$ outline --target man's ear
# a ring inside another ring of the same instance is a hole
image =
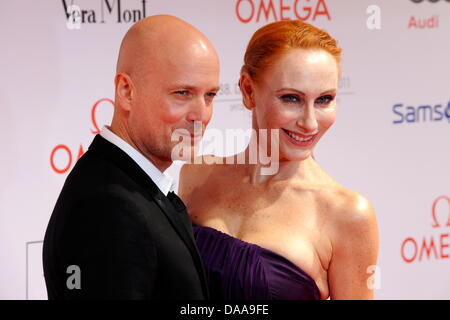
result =
[[[116,105],[120,106],[124,111],[131,111],[132,100],[134,96],[134,92],[135,88],[131,79],[129,75],[125,73],[120,72],[116,74],[115,81],[115,93]]]
[[[246,108],[250,110],[254,108],[255,107],[254,94],[254,83],[251,78],[249,74],[247,72],[243,72],[241,75],[240,79],[239,84],[242,94],[243,99],[243,103]]]

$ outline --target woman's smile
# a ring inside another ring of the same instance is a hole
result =
[[[293,144],[297,146],[305,147],[309,146],[313,144],[317,135],[317,133],[312,135],[307,135],[307,136],[291,131],[282,128],[282,130],[288,138],[289,141]]]

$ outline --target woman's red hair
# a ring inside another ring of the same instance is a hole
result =
[[[298,48],[305,49],[322,49],[329,53],[335,58],[339,67],[341,55],[341,48],[338,47],[337,41],[333,38],[325,31],[305,22],[298,20],[291,20],[287,21],[282,21],[271,23],[262,27],[255,32],[250,41],[247,47],[244,58],[244,64],[241,70],[241,74],[246,71],[256,82],[259,75],[272,64],[276,61],[278,57],[292,49]]]

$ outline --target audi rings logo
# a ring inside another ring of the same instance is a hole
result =
[[[71,149],[68,145],[64,144],[59,144],[52,149],[50,156],[50,166],[53,171],[58,174],[63,174],[67,172],[72,168],[74,164],[85,152],[82,144],[80,142],[78,149]],[[91,118],[92,128],[90,130],[91,133],[95,135],[100,133],[100,127],[98,123],[98,111],[100,106],[109,108],[114,107],[114,103],[111,99],[107,98],[103,98],[95,102],[91,109]],[[76,158],[74,162],[75,156]]]
[[[425,256],[427,260],[437,259],[436,260],[449,258],[449,251],[448,251],[450,244],[449,237],[449,233],[439,232],[441,233],[428,236],[424,236],[420,239],[416,237],[409,237],[403,240],[401,247],[401,255],[403,260],[407,263],[411,263],[417,261],[422,261]],[[434,200],[431,207],[431,225],[434,230],[443,231],[441,230],[450,227],[450,197],[445,195],[441,195]]]
[[[441,2],[446,2],[450,3],[450,0],[409,0],[412,2],[418,4],[424,2],[434,3]]]

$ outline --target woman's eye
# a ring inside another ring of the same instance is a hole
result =
[[[316,103],[320,104],[325,105],[329,104],[332,100],[333,102],[334,97],[330,95],[325,95],[327,96],[318,97],[320,98],[316,99]]]
[[[292,103],[299,102],[300,100],[298,96],[293,94],[285,94],[287,95],[283,95],[280,97],[282,101]]]

